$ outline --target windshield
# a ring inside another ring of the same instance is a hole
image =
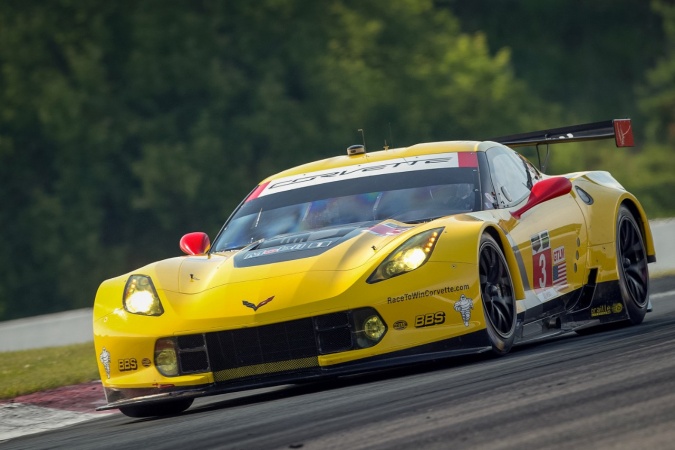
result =
[[[223,251],[241,248],[260,240],[352,224],[363,226],[389,219],[410,223],[422,222],[443,216],[477,210],[480,205],[480,198],[477,168],[454,168],[429,169],[374,175],[370,173],[344,180],[332,175],[328,181],[323,179],[319,183],[312,177],[312,183],[305,182],[309,177],[285,186],[284,191],[276,193],[267,193],[269,186],[263,184],[257,188],[232,216],[214,242],[213,251]],[[262,190],[266,195],[259,195]],[[295,242],[290,238],[288,243]]]

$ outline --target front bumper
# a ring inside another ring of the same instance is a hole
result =
[[[165,384],[150,388],[128,388],[104,387],[108,404],[97,408],[97,410],[108,410],[132,405],[157,403],[187,398],[194,398],[302,382],[314,382],[333,377],[369,372],[389,367],[394,367],[464,355],[483,353],[491,351],[486,330],[482,329],[465,335],[389,353],[331,366],[302,368],[273,373],[261,373],[234,380],[233,379],[194,386],[176,386]]]

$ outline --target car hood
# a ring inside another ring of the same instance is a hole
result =
[[[189,294],[195,294],[222,286],[253,281],[259,281],[316,271],[349,271],[365,264],[379,255],[381,251],[392,251],[386,245],[403,235],[409,235],[416,226],[388,220],[380,223],[355,226],[346,226],[320,230],[315,232],[287,235],[257,243],[240,250],[200,256],[173,258],[155,263],[154,278],[157,278],[159,289]]]

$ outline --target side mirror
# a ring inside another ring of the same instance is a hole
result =
[[[526,212],[538,205],[549,200],[568,194],[572,188],[572,184],[570,180],[564,177],[552,177],[540,181],[534,185],[527,201],[524,206],[515,211],[511,212],[512,216],[518,219]]]
[[[192,232],[183,236],[180,241],[180,247],[183,252],[189,255],[204,255],[210,248],[210,240],[207,234],[202,232]]]

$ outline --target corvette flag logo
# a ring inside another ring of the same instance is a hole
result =
[[[252,303],[245,300],[242,303],[243,305],[252,309],[256,311],[261,307],[265,305],[273,300],[274,296],[272,296],[262,301],[256,305]]]

